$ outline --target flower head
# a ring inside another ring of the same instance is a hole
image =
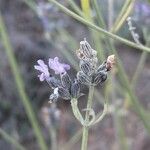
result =
[[[48,70],[48,66],[45,64],[43,60],[39,60],[37,61],[38,65],[35,65],[34,68],[42,73],[39,75],[38,76],[41,82],[42,81],[43,81],[50,76],[50,74]]]
[[[49,61],[49,67],[56,72],[54,73],[57,74],[61,74],[67,72],[65,71],[70,69],[70,65],[61,63],[60,64],[59,59],[60,58],[56,57],[53,59],[50,58]]]
[[[107,60],[101,64],[98,68],[98,63],[97,52],[93,49],[91,47],[89,43],[88,43],[85,38],[83,42],[82,40],[80,43],[80,48],[77,52],[77,55],[80,60],[80,68],[81,70],[77,73],[77,77],[78,81],[82,84],[88,85],[92,85],[95,86],[100,83],[101,85],[107,78],[107,72],[111,70],[115,62],[115,56],[113,55],[108,56]]]

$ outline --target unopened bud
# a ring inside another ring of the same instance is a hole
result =
[[[46,79],[47,82],[50,86],[51,87],[54,89],[60,85],[61,85],[60,80],[59,80],[54,77],[50,77]]]
[[[67,100],[71,98],[69,91],[67,89],[60,87],[58,89],[58,93],[60,97]]]
[[[71,81],[69,76],[66,72],[62,74],[61,75],[61,80],[63,87],[69,89],[71,85]]]
[[[97,72],[94,76],[94,82],[92,82],[96,85],[100,83],[103,83],[107,78],[107,72],[103,71],[101,71]]]
[[[85,74],[89,76],[94,72],[93,67],[90,63],[89,61],[80,61],[80,68]]]
[[[75,82],[72,84],[71,89],[71,94],[73,98],[78,98],[78,97],[80,93],[80,85],[78,81],[76,79]]]
[[[92,50],[92,49],[90,45],[86,40],[85,38],[83,42],[82,40],[80,43],[80,51],[84,53],[82,54],[89,58],[90,56],[91,58]]]
[[[91,79],[85,74],[81,71],[80,70],[77,74],[77,78],[80,83],[82,84],[86,84],[87,85],[91,83]]]
[[[115,55],[112,55],[108,56],[108,57],[106,61],[106,67],[107,71],[110,71],[115,63]]]

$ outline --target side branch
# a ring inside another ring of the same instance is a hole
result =
[[[79,122],[83,125],[85,124],[84,121],[84,120],[81,113],[80,112],[79,108],[78,107],[78,103],[77,99],[73,99],[75,98],[71,99],[71,104],[73,112],[74,115]]]

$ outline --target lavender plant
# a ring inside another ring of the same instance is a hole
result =
[[[93,125],[101,121],[106,114],[107,110],[107,105],[105,102],[103,111],[101,115],[97,117],[96,118],[95,113],[92,108],[92,104],[94,91],[94,87],[98,85],[98,84],[102,84],[107,78],[107,74],[112,68],[115,62],[115,57],[114,55],[110,55],[101,65],[98,65],[97,51],[91,48],[90,44],[84,38],[84,40],[80,42],[80,47],[77,51],[76,53],[79,60],[80,71],[78,71],[76,77],[72,80],[66,70],[70,70],[70,65],[62,63],[59,62],[59,58],[57,56],[53,59],[49,59],[48,65],[45,64],[43,60],[37,60],[38,64],[33,67],[40,72],[39,78],[41,82],[46,81],[53,90],[53,93],[50,95],[49,100],[50,98],[50,103],[55,102],[56,102],[62,99],[66,100],[70,100],[71,105],[75,118],[80,122],[83,127],[83,134],[81,150],[86,150],[87,148],[88,134],[88,129]],[[89,94],[87,103],[87,107],[83,110],[87,113],[85,113],[85,118],[84,118],[79,109],[78,104],[78,100],[80,96],[84,95],[81,91],[81,85],[85,85],[89,87]],[[54,75],[48,71],[50,69],[54,71]]]

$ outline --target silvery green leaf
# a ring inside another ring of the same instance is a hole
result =
[[[71,80],[68,74],[67,73],[63,73],[62,75],[61,73],[61,78],[62,86],[65,88],[69,89],[71,85]]]
[[[66,99],[66,100],[71,99],[71,96],[68,90],[62,87],[59,87],[58,89],[58,93],[61,98]]]

